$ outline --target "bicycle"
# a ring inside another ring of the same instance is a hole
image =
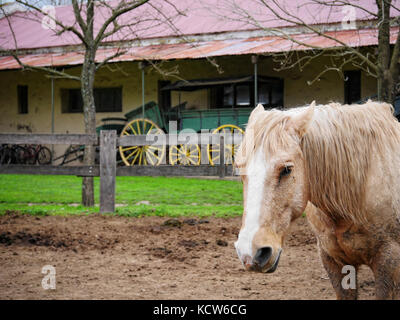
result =
[[[28,164],[33,165],[37,163],[44,165],[52,163],[52,154],[49,148],[41,145],[12,145],[5,148],[2,153],[4,158],[1,162],[3,164]]]
[[[15,151],[12,146],[11,146],[7,144],[4,144],[0,146],[0,164],[7,164],[16,163],[16,156]]]

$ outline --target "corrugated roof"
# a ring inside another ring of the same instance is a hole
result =
[[[296,50],[306,50],[310,48],[294,43],[293,41],[276,36],[268,36],[245,39],[219,40],[192,43],[164,44],[127,48],[125,53],[112,60],[112,62],[131,61],[137,61],[145,59],[158,60],[191,59],[231,55],[264,54],[282,52]],[[79,65],[83,62],[84,52],[69,52],[67,53],[53,53],[33,54],[20,56],[21,61],[26,64],[32,66],[56,66]],[[378,45],[378,33],[376,29],[363,29],[361,30],[345,30],[326,33],[352,47],[358,47]],[[309,45],[316,46],[320,48],[331,48],[341,46],[337,42],[315,34],[298,34],[291,37]],[[16,69],[20,68],[19,64],[10,56],[0,57],[0,70]],[[115,53],[117,49],[99,49],[96,56],[96,60],[100,62]],[[391,42],[394,44],[399,28],[397,27],[391,29]]]
[[[276,18],[259,0],[199,0],[195,1],[179,0],[168,1],[160,0],[151,0],[151,4],[146,4],[121,16],[118,20],[119,27],[130,23],[131,27],[122,28],[118,33],[104,40],[107,41],[128,41],[138,39],[157,39],[170,37],[221,33],[228,32],[247,31],[256,29],[289,27],[290,23]],[[376,0],[351,0],[357,5],[362,6],[366,11],[355,6],[353,12],[343,11],[344,6],[323,6],[308,0],[280,0],[276,1],[289,13],[300,18],[307,24],[326,24],[339,23],[348,18],[359,20],[367,20],[374,18],[366,12],[377,12]],[[10,19],[19,49],[32,49],[76,45],[81,43],[77,36],[68,30],[56,36],[54,31],[42,26],[42,17],[37,13],[29,11],[14,14]],[[0,22],[0,49],[14,49],[14,41],[7,21],[4,17]],[[67,25],[73,25],[78,29],[72,6],[56,7],[56,19]],[[100,5],[96,8],[94,26],[95,34],[110,15],[110,8]],[[257,20],[257,25],[248,21],[241,16],[248,13]],[[116,6],[120,1],[107,1],[107,5]],[[289,15],[281,10],[276,10],[284,17]],[[400,0],[393,0],[393,4],[398,4]],[[275,7],[274,2],[272,1],[268,4]]]

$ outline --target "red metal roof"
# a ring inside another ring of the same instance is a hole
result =
[[[119,26],[130,24],[135,26],[122,28],[118,33],[104,40],[106,41],[126,41],[138,39],[147,39],[209,34],[244,31],[267,28],[278,28],[290,26],[291,24],[274,16],[259,0],[199,0],[195,1],[179,0],[166,1],[162,0],[151,0],[151,2],[121,16],[118,21]],[[42,23],[43,18],[40,14],[30,11],[17,13],[10,17],[10,21],[19,49],[32,49],[76,45],[82,43],[74,33],[66,31],[58,35],[53,31],[44,27]],[[353,6],[354,12],[350,15],[343,10],[343,6],[328,6],[320,5],[308,0],[278,0],[279,5],[292,15],[301,19],[308,24],[326,24],[339,23],[348,18],[353,18],[358,21],[374,18],[366,12],[377,12],[376,0],[351,0],[368,11]],[[15,49],[14,40],[7,19],[3,18],[0,22],[0,49]],[[72,6],[56,7],[56,19],[67,25],[72,25],[79,29],[75,19]],[[106,7],[100,3],[95,10],[94,29],[96,33],[110,14],[110,8]],[[257,26],[244,20],[241,14],[248,12],[257,20]],[[110,7],[118,5],[120,0],[113,0],[106,3]],[[288,13],[277,10],[284,18]],[[393,0],[393,4],[398,4],[400,0]],[[275,8],[274,2],[272,1],[268,4]],[[178,14],[177,8],[182,14]]]
[[[136,61],[145,59],[160,60],[189,59],[233,55],[258,54],[264,54],[282,52],[296,50],[306,50],[310,48],[294,43],[291,40],[283,39],[277,36],[268,36],[245,39],[219,40],[192,43],[185,43],[169,44],[151,45],[140,47],[132,47],[126,50],[124,54],[112,60],[112,62],[129,61]],[[78,65],[83,63],[83,52],[70,52],[68,53],[54,53],[32,54],[20,56],[21,61],[26,64],[32,66],[57,66]],[[326,33],[352,47],[359,47],[377,45],[378,41],[377,29],[362,29],[360,30],[345,30]],[[309,45],[321,48],[331,48],[341,46],[337,42],[315,34],[299,34],[292,37]],[[16,69],[20,68],[19,64],[10,56],[0,57],[0,70]],[[96,56],[96,60],[100,62],[115,53],[117,49],[99,49]],[[394,44],[399,28],[397,27],[391,29],[391,42]]]

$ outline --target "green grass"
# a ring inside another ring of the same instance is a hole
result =
[[[234,181],[196,179],[176,177],[117,177],[116,186],[116,203],[122,206],[117,206],[116,214],[126,216],[140,216],[147,215],[170,216],[233,216],[242,214],[242,187],[240,182]],[[91,208],[86,208],[79,205],[81,198],[81,187],[82,179],[74,176],[49,176],[27,175],[0,175],[0,214],[17,211],[24,214],[41,215],[56,215],[87,214],[99,212],[98,206]],[[95,177],[95,202],[99,204],[99,179]]]

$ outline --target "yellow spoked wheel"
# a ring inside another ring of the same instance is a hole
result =
[[[209,161],[211,165],[219,164],[220,154],[220,144],[214,144],[212,145],[207,145],[207,150]],[[240,145],[239,143],[237,144],[225,144],[224,153],[225,153],[224,157],[225,159],[224,164],[231,164],[234,162],[234,158]],[[229,135],[238,134],[244,134],[244,131],[239,127],[235,125],[227,124],[228,125],[223,125],[219,127],[212,132],[213,134],[220,133],[225,133],[226,135],[231,134]]]
[[[159,165],[162,161],[165,155],[166,147],[165,145],[148,145],[144,146],[119,146],[119,150],[121,157],[126,166],[139,165]],[[121,136],[134,135],[159,134],[164,134],[163,130],[150,120],[146,119],[134,119],[127,124],[121,132]]]
[[[200,165],[201,156],[200,149],[199,145],[195,144],[191,144],[193,145],[172,145],[169,150],[169,156],[170,164],[173,165],[177,164],[180,165]]]

